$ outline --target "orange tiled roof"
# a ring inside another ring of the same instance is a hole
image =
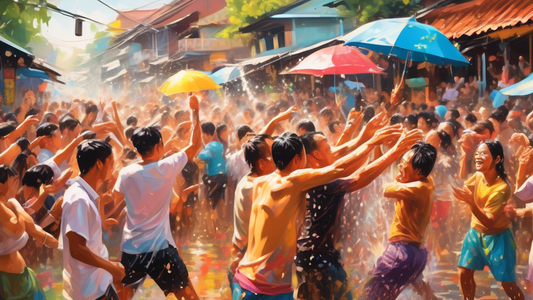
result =
[[[418,19],[421,22],[431,25],[435,27],[449,38],[456,39],[462,36],[473,36],[507,27],[523,24],[533,21],[533,0],[474,0],[472,1],[457,4],[453,3],[429,11],[421,15]]]

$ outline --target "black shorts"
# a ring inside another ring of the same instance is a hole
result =
[[[165,294],[176,293],[188,286],[188,271],[176,248],[169,244],[166,248],[160,250],[155,253],[151,252],[134,255],[122,252],[121,264],[124,266],[126,275],[122,281],[125,286],[132,286],[135,290],[141,282],[148,275],[152,278]]]
[[[203,181],[206,187],[207,191],[207,199],[211,205],[212,209],[215,210],[219,202],[224,198],[227,181],[227,176],[228,175],[224,174],[211,175],[213,176],[203,175]]]
[[[105,293],[101,296],[96,299],[97,300],[120,300],[118,295],[114,288],[110,285],[107,289]]]

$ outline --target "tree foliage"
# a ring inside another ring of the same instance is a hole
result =
[[[229,19],[231,25],[218,34],[219,37],[228,38],[232,38],[239,32],[239,28],[246,26],[264,16],[295,1],[296,0],[226,0]]]
[[[39,4],[36,0],[32,1],[28,0],[18,1],[19,2],[9,1],[0,1],[0,35],[7,38],[12,41],[23,47],[27,46],[30,41],[41,31],[41,24],[43,23],[47,24],[51,18],[46,9],[37,7],[28,3]],[[47,4],[48,6],[52,6],[51,4]]]
[[[333,0],[331,2],[338,2],[337,9],[348,18],[352,18],[356,20],[357,24],[360,25],[381,18],[388,18],[409,16],[422,7],[419,3],[422,0],[345,0],[341,2]],[[218,34],[219,37],[228,38],[232,38],[239,33],[239,28],[246,26],[264,16],[295,1],[296,0],[226,0],[230,25]]]

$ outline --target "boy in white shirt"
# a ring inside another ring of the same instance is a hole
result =
[[[193,131],[191,144],[182,151],[163,159],[164,153],[164,147],[161,134],[155,127],[143,127],[136,130],[131,139],[134,146],[142,158],[142,162],[129,165],[121,170],[114,188],[114,196],[116,200],[125,197],[127,209],[126,223],[122,239],[122,263],[125,267],[126,275],[122,282],[126,286],[135,290],[144,280],[148,274],[167,296],[173,295],[178,299],[199,299],[189,281],[187,269],[179,255],[170,230],[169,213],[172,196],[172,184],[188,161],[192,161],[198,151],[201,144],[201,140],[198,111],[198,99],[192,95],[188,101],[193,112]],[[133,292],[128,296],[133,298]]]

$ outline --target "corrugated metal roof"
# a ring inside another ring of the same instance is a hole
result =
[[[449,38],[456,39],[465,36],[474,36],[508,27],[527,23],[533,21],[533,1],[529,0],[474,0],[469,2],[459,3],[451,3],[442,7],[438,7],[423,14],[418,17],[418,21],[431,25],[435,27]]]

